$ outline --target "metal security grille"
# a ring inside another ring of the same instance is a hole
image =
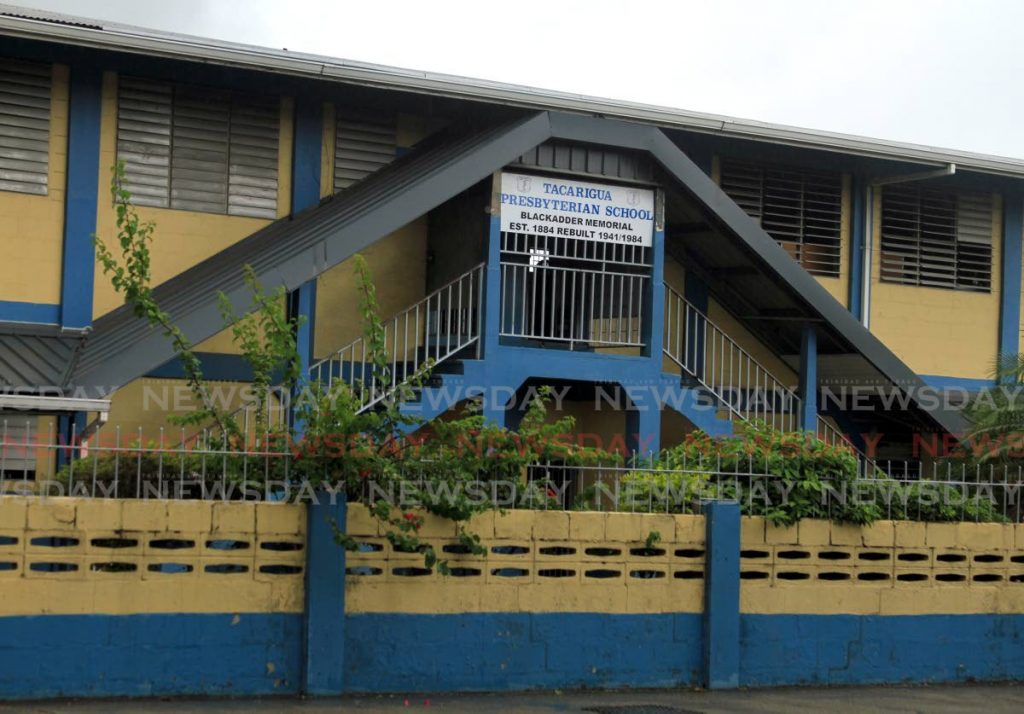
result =
[[[992,233],[992,204],[990,195],[944,192],[908,185],[883,187],[882,199],[880,271],[882,281],[922,286],[983,292],[991,291]]]
[[[651,259],[650,248],[560,237],[502,232],[500,261],[502,278],[501,311],[501,335],[546,341],[568,342],[571,349],[577,345],[600,346],[643,346],[644,304],[650,279]]]
[[[839,277],[841,260],[842,180],[840,173],[807,169],[764,165],[728,159],[721,164],[721,188],[796,260],[813,275]]]
[[[118,120],[118,158],[125,162],[126,185],[135,203],[142,205],[273,219],[277,216],[279,111],[276,100],[222,91],[125,78],[120,86]]]
[[[334,193],[340,191],[354,184],[390,163],[395,158],[397,146],[396,126],[394,119],[339,116],[336,123],[336,132],[334,166]]]
[[[48,189],[48,167],[52,66],[0,60],[0,190],[45,195]]]

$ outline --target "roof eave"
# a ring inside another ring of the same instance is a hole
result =
[[[544,110],[562,111],[642,122],[659,126],[891,160],[935,165],[956,164],[963,169],[1016,178],[1024,178],[1024,160],[903,143],[682,110],[428,72],[422,72],[271,49],[118,26],[97,29],[4,15],[0,17],[0,34],[48,42],[59,42],[114,51],[141,53],[340,82]]]

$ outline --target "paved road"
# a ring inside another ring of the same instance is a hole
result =
[[[501,712],[505,714],[538,714],[542,712],[593,712],[613,714],[711,714],[739,712],[760,713],[825,712],[832,714],[890,712],[939,714],[969,712],[992,714],[1024,711],[1024,686],[1012,684],[912,687],[801,688],[721,692],[685,691],[623,692],[580,692],[426,697],[422,696],[356,697],[327,700],[305,700],[293,698],[219,700],[146,700],[87,702],[0,703],[0,714],[210,714],[214,713],[321,714],[344,712],[371,714],[382,712],[441,712],[463,714],[482,712]]]

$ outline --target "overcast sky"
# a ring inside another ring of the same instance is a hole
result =
[[[1022,48],[1024,2],[1013,0],[877,0],[674,1],[476,1],[212,0],[23,0],[18,4],[239,42],[509,82],[834,131],[1024,158],[1024,52]]]

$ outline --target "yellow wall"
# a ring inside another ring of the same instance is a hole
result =
[[[1024,575],[1024,565],[1011,561],[1024,547],[1024,526],[989,523],[931,523],[881,520],[864,527],[806,519],[791,527],[776,527],[757,517],[744,517],[741,528],[741,612],[763,614],[801,613],[818,614],[903,615],[1024,612],[1024,590],[1016,580]]]
[[[180,416],[196,410],[200,405],[193,397],[184,380],[156,378],[140,378],[117,390],[111,397],[111,409],[109,415],[109,426],[104,427],[100,434],[103,444],[114,443],[116,434],[113,427],[120,427],[121,442],[137,441],[140,427],[145,441],[158,442],[163,428],[165,443],[180,443],[183,429],[169,423],[168,417],[172,415]],[[208,385],[213,398],[221,409],[233,411],[252,400],[249,383],[236,382],[210,381]],[[191,436],[197,430],[193,427],[185,430],[185,436]]]
[[[139,207],[138,212],[142,221],[153,221],[156,225],[152,250],[153,285],[157,285],[204,260],[269,224],[270,220],[169,209]],[[108,71],[104,77],[101,123],[100,162],[100,193],[98,200],[97,235],[109,243],[116,240],[115,214],[108,189],[112,168],[116,162],[117,76]],[[278,216],[286,216],[290,211],[293,101],[285,97],[281,104],[278,180]],[[97,265],[93,315],[98,317],[119,306],[124,301],[111,287],[109,278]],[[222,340],[214,343],[212,348],[227,350]]]
[[[485,548],[507,545],[525,546],[528,552],[507,556],[490,552],[485,558],[462,555],[447,556],[451,567],[471,568],[479,573],[465,577],[445,577],[435,574],[410,578],[396,574],[395,568],[423,566],[423,555],[396,552],[383,536],[380,525],[362,505],[349,505],[346,531],[360,542],[382,546],[380,551],[349,553],[346,563],[348,568],[367,568],[365,575],[349,574],[346,578],[346,612],[458,613],[483,611],[652,613],[657,612],[701,612],[703,594],[704,524],[703,516],[518,510],[501,513],[489,512],[471,519],[466,530],[480,536]],[[441,554],[443,545],[457,543],[454,522],[429,516],[418,534]],[[641,547],[652,530],[660,534],[659,553],[646,556],[630,552]],[[587,570],[614,570],[619,576],[605,579],[586,577]],[[659,571],[664,577],[647,579],[628,576],[634,570]],[[587,555],[585,549],[596,547],[618,550],[616,555]],[[562,555],[542,554],[540,548],[555,546],[574,550]],[[569,577],[544,577],[540,571],[551,569],[572,571]],[[512,568],[527,571],[516,577],[502,577],[493,571]],[[697,574],[693,578],[675,577],[676,573]]]
[[[361,252],[369,265],[375,286],[380,316],[386,319],[411,306],[425,295],[426,269],[427,218],[421,217]],[[317,290],[316,327],[314,339],[315,350],[318,357],[324,357],[361,336],[363,329],[358,307],[359,298],[353,264],[351,259],[328,270],[319,277]]]
[[[48,190],[46,196],[0,191],[0,248],[4,257],[0,262],[0,300],[50,304],[60,304],[61,298],[62,254],[67,152],[68,112],[68,66],[53,65],[49,136]]]
[[[0,561],[16,563],[15,569],[0,572],[0,616],[54,614],[115,614],[233,612],[302,612],[305,550],[268,550],[257,546],[257,542],[305,543],[306,525],[305,510],[301,505],[239,502],[84,499],[59,497],[43,499],[0,496],[0,534],[17,538],[14,543],[0,546]],[[217,539],[245,541],[247,548],[227,551],[208,548],[207,541]],[[64,547],[33,546],[32,539],[43,537],[77,539],[77,544]],[[36,562],[73,564],[78,569],[66,572],[33,571],[30,566]],[[166,573],[149,571],[150,564],[172,563],[192,566],[192,572]],[[162,551],[151,543],[168,538],[192,542],[192,547]],[[132,540],[136,544],[121,548],[100,547],[91,541],[110,538]],[[206,571],[207,565],[244,565],[246,572],[225,574]],[[265,565],[282,565],[299,569],[296,573],[272,574],[261,571]],[[111,563],[134,565],[133,571],[115,572],[92,569]]]
[[[880,280],[881,194],[876,191],[873,208],[873,240],[870,330],[918,374],[984,379],[989,377],[997,355],[1001,286],[1001,247],[1002,205],[998,194],[993,199],[992,274],[992,288],[990,293],[982,293],[887,283]]]

